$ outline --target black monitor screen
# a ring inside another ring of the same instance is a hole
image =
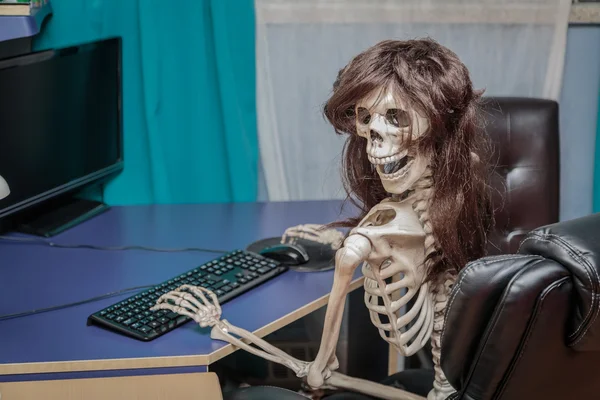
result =
[[[11,194],[0,201],[0,217],[39,201],[98,179],[122,162],[120,111],[121,86],[120,77],[120,39],[111,39],[90,44],[35,54],[8,60],[0,61],[0,174],[8,184]]]

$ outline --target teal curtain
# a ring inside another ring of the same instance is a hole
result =
[[[197,0],[193,1],[135,0],[52,0],[54,13],[33,45],[36,50],[65,46],[115,36],[123,37],[123,93],[125,170],[105,187],[104,198],[108,204],[188,203],[255,201],[258,182],[258,149],[256,127],[254,38],[254,0]]]

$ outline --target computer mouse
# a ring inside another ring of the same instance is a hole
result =
[[[292,266],[304,264],[310,260],[307,252],[302,247],[291,244],[279,244],[273,246],[267,247],[260,251],[260,254],[266,257],[280,262],[285,265]]]

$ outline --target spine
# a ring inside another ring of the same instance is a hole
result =
[[[449,395],[455,391],[447,380],[445,375],[441,368],[440,362],[441,358],[441,335],[443,330],[445,313],[452,287],[456,281],[456,277],[448,273],[443,282],[432,296],[434,296],[434,322],[433,331],[431,336],[432,356],[435,374],[433,388],[426,400],[445,400]]]

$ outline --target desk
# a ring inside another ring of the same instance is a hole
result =
[[[0,322],[0,382],[14,382],[57,379],[94,378],[206,372],[211,364],[236,350],[232,345],[210,339],[209,330],[200,328],[192,322],[150,342],[142,342],[93,326],[86,326],[87,315],[129,296],[132,292],[85,305]],[[217,204],[205,205],[163,205],[116,207],[52,239],[57,244],[91,244],[99,246],[121,246],[138,245],[160,248],[197,247],[226,250],[242,249],[255,240],[280,235],[287,227],[304,223],[325,223],[347,217],[353,211],[345,211],[340,216],[340,203],[335,201],[313,202]],[[74,302],[130,287],[155,284],[219,256],[215,254],[195,252],[162,253],[136,250],[116,251],[53,248],[43,245],[0,241],[1,264],[0,269],[0,315]],[[290,271],[223,305],[223,318],[260,336],[264,336],[302,317],[326,304],[333,279],[333,271],[310,273]],[[352,288],[362,286],[362,279],[358,270]]]

